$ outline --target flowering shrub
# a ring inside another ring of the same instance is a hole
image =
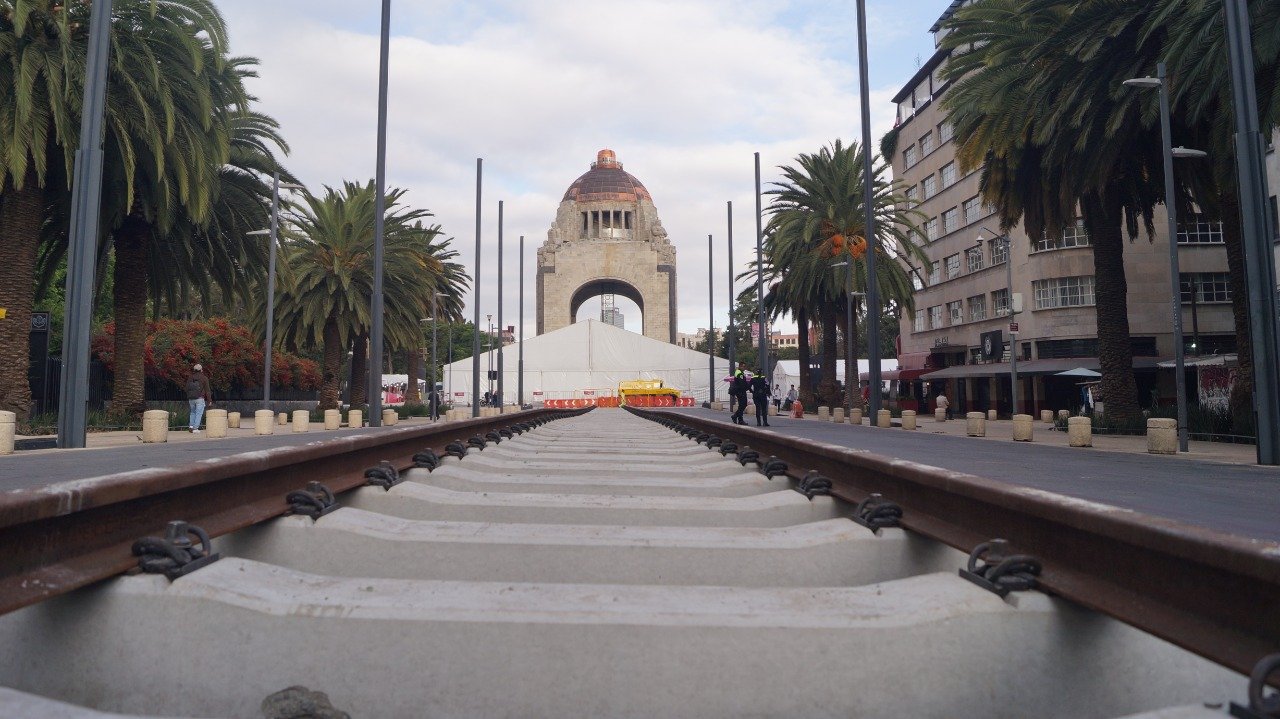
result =
[[[233,324],[223,318],[203,321],[162,320],[147,323],[147,338],[144,350],[146,376],[182,386],[189,374],[193,364],[201,363],[215,391],[227,391],[233,387],[254,388],[261,386],[264,356],[258,339],[250,334],[248,328]],[[274,387],[314,390],[320,386],[320,371],[316,362],[275,349],[272,356],[272,383]],[[92,342],[93,354],[114,372],[114,323],[110,321]]]

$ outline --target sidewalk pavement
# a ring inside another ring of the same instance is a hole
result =
[[[761,429],[980,476],[984,478],[1161,516],[1250,538],[1280,542],[1280,467],[1257,466],[1254,446],[1191,442],[1189,454],[1155,455],[1146,453],[1146,436],[1093,435],[1093,448],[1069,448],[1066,432],[1050,431],[1048,424],[1036,423],[1032,442],[1013,442],[1011,420],[987,421],[987,437],[967,438],[965,419],[937,422],[928,416],[920,418],[917,430],[903,430],[898,424],[888,429],[818,420],[814,414],[800,420],[780,416],[768,418],[772,427]],[[728,412],[695,408],[676,410],[731,424]],[[752,418],[748,417],[750,429],[756,429]]]

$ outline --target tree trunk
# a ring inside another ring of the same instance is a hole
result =
[[[810,365],[811,361],[811,349],[809,343],[809,323],[807,310],[803,307],[798,307],[795,312],[798,328],[798,353],[800,386],[798,396],[804,407],[811,409],[815,406],[814,395],[811,389]]]
[[[114,372],[112,411],[134,415],[139,414],[145,409],[145,353],[148,280],[147,252],[152,229],[149,223],[137,215],[129,215],[114,235],[115,257],[113,299],[115,325]]]
[[[1254,434],[1254,378],[1247,282],[1243,242],[1243,234],[1237,196],[1234,192],[1226,191],[1221,195],[1220,204],[1224,243],[1227,255],[1228,269],[1238,361],[1238,366],[1229,401],[1233,431],[1238,434],[1250,435]]]
[[[323,380],[321,385],[319,406],[319,410],[335,409],[339,408],[339,399],[344,348],[341,342],[338,324],[335,318],[331,317],[326,320],[323,330]]]
[[[1121,421],[1136,421],[1140,416],[1134,372],[1127,306],[1127,284],[1123,261],[1124,247],[1123,210],[1119,201],[1091,193],[1082,198],[1081,206],[1093,248],[1095,283],[1095,301],[1102,398],[1106,415]]]
[[[405,356],[408,380],[405,400],[406,404],[422,404],[422,399],[418,384],[421,374],[421,353],[415,349],[412,348],[405,351]]]
[[[369,338],[367,334],[361,334],[354,339],[352,353],[352,372],[351,403],[353,407],[359,407],[368,403],[368,354]]]
[[[819,307],[819,315],[822,331],[822,341],[821,360],[823,371],[818,390],[820,404],[833,408],[840,406],[837,374],[838,358],[837,319],[838,315],[834,303],[825,300]]]
[[[44,214],[45,191],[39,187],[34,171],[28,170],[21,190],[10,188],[0,199],[0,306],[7,309],[8,315],[0,324],[0,410],[15,412],[19,421],[27,419],[31,411],[29,338],[31,315],[34,302],[34,283],[36,256],[39,244],[40,229]]]

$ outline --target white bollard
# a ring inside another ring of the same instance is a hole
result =
[[[856,407],[851,410],[851,413],[849,419],[850,424],[861,425],[863,421],[863,409]]]
[[[228,428],[239,429],[241,426],[241,412],[228,412]]]
[[[169,426],[169,412],[165,410],[148,410],[143,413],[143,427],[142,442],[147,443],[166,443]]]
[[[845,419],[845,412],[842,407],[832,408],[832,415],[831,420],[835,423],[843,423]]]
[[[915,430],[917,427],[917,413],[912,410],[903,410],[901,414],[901,428],[905,430]]]
[[[1148,453],[1157,454],[1178,454],[1177,420],[1170,418],[1148,418],[1147,423],[1147,431]]]
[[[1041,410],[1041,422],[1048,424],[1052,424],[1054,420],[1054,414],[1052,410]]]
[[[1065,420],[1070,418],[1070,410],[1063,409],[1058,411],[1057,416],[1058,420],[1059,419]]]
[[[324,411],[324,430],[336,430],[340,428],[341,424],[341,414],[339,410],[335,409],[329,409]]]
[[[276,417],[276,421],[277,425],[282,426],[286,426],[289,422],[289,415],[285,412],[279,412]]]
[[[382,411],[382,422],[383,426],[392,426],[396,424],[398,416],[395,410],[387,409]]]
[[[228,411],[221,409],[208,409],[205,415],[206,425],[206,436],[210,438],[225,438],[228,433]]]
[[[966,414],[966,435],[972,437],[985,437],[986,430],[985,426],[986,416],[983,412],[970,412]]]
[[[830,407],[824,406],[819,406],[817,409],[817,418],[821,421],[829,421],[831,416]]]
[[[778,406],[772,403],[768,404],[768,416],[778,416],[779,412]]]
[[[254,429],[256,435],[272,435],[274,432],[274,428],[276,420],[275,414],[272,410],[257,410],[254,415]]]
[[[891,428],[891,411],[887,409],[880,409],[877,414],[877,421],[876,426],[882,428]]]
[[[348,428],[359,428],[363,426],[363,415],[362,410],[356,409],[351,409],[348,413]]]
[[[502,414],[511,414],[520,411],[519,406],[514,404],[510,404],[504,406],[502,410]]]
[[[996,421],[998,416],[997,414],[997,410],[993,409],[987,410],[986,419],[989,421]]]
[[[1088,417],[1069,417],[1067,420],[1069,445],[1072,447],[1092,447],[1092,420]]]
[[[303,433],[309,430],[310,419],[308,410],[294,410],[292,420],[292,429],[293,433]]]
[[[724,402],[720,401],[710,402],[711,406],[711,410],[719,412],[724,410]]]
[[[0,411],[0,455],[8,455],[14,452],[16,437],[16,413],[8,411]]]
[[[1034,430],[1033,417],[1027,414],[1017,414],[1012,417],[1013,435],[1014,441],[1021,441],[1028,442],[1033,441],[1033,432]]]
[[[934,418],[936,422],[944,422],[946,419],[946,410],[942,408],[937,408],[934,412]]]

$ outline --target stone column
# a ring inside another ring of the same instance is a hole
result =
[[[398,416],[395,410],[387,409],[382,412],[382,422],[384,426],[391,426],[395,425],[398,419]]]
[[[294,410],[292,418],[292,431],[296,433],[308,432],[310,422],[308,410]]]
[[[851,411],[849,422],[856,425],[861,425],[863,421],[863,412],[861,408],[855,406]]]
[[[348,411],[348,428],[359,428],[363,426],[363,415],[362,410],[352,409]]]
[[[1033,440],[1033,417],[1028,414],[1017,414],[1013,416],[1013,439],[1016,441],[1024,441],[1029,442]]]
[[[829,421],[831,416],[830,412],[830,408],[826,406],[819,406],[817,409],[817,418],[822,421]]]
[[[1046,424],[1052,424],[1054,420],[1054,415],[1052,410],[1041,410],[1040,414],[1041,416],[1041,421]]]
[[[1170,418],[1148,418],[1147,423],[1147,434],[1148,452],[1154,454],[1177,454],[1178,449],[1177,432],[1177,420]]]
[[[966,414],[966,434],[971,437],[985,437],[985,429],[986,418],[983,412],[970,412]]]
[[[843,423],[845,419],[845,413],[844,408],[840,407],[832,408],[832,422],[837,423]]]
[[[241,412],[228,412],[228,428],[240,429],[241,425]]]
[[[1072,447],[1092,447],[1092,431],[1091,418],[1087,417],[1069,417],[1067,420],[1069,445]]]
[[[997,410],[993,409],[988,409],[986,415],[987,421],[996,421],[998,416]]]
[[[324,411],[324,430],[336,430],[340,428],[341,424],[341,414],[339,410],[335,409],[329,409]]]
[[[880,409],[877,414],[877,419],[876,426],[882,428],[887,428],[891,427],[891,411],[887,409]]]
[[[274,433],[274,428],[276,419],[274,413],[270,410],[256,410],[254,417],[254,427],[256,435],[270,435]]]
[[[143,427],[142,442],[147,443],[162,443],[167,442],[167,436],[169,428],[169,413],[165,410],[148,410],[143,413]]]
[[[220,409],[211,409],[206,411],[206,433],[209,438],[223,438],[227,436],[228,430],[228,414],[226,410]]]
[[[903,410],[901,414],[901,427],[905,430],[915,430],[917,427],[917,413],[912,410]]]
[[[276,415],[276,422],[278,426],[284,426],[288,425],[289,421],[289,415],[285,412],[281,412]]]
[[[934,412],[934,418],[936,422],[944,422],[946,419],[946,413],[945,409],[941,408],[936,408]]]

